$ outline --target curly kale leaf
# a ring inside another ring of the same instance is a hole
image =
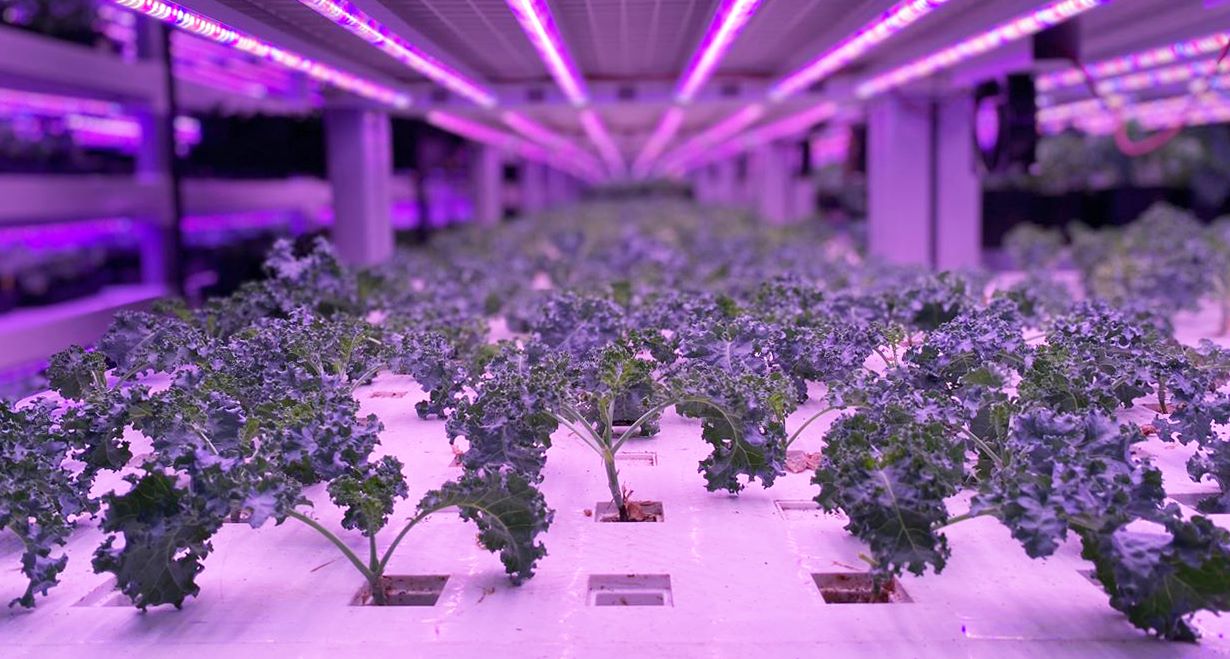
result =
[[[546,451],[551,443],[550,435],[559,427],[552,411],[557,408],[560,397],[567,389],[567,362],[548,355],[536,363],[531,358],[532,347],[525,350],[506,344],[499,354],[490,361],[475,383],[473,397],[459,399],[456,410],[446,423],[446,430],[451,441],[464,435],[470,447],[461,457],[463,465],[469,471],[482,473],[491,470],[510,468],[536,481],[546,461]]]
[[[788,377],[776,370],[763,375],[753,372],[732,373],[720,367],[701,362],[687,364],[676,372],[671,381],[671,388],[676,398],[685,401],[675,407],[680,415],[702,420],[702,439],[713,446],[713,452],[700,463],[698,470],[704,475],[707,489],[711,491],[725,490],[732,493],[740,492],[746,485],[738,478],[744,475],[749,481],[759,479],[765,487],[771,486],[778,475],[784,473],[786,454],[786,418],[796,407],[794,389]]]
[[[983,484],[971,507],[974,512],[993,512],[1022,544],[1030,558],[1050,556],[1065,539],[1073,522],[1083,528],[1115,528],[1134,518],[1154,514],[1164,497],[1160,472],[1135,464],[1130,453],[1131,445],[1145,438],[1136,427],[1118,427],[1113,420],[1097,412],[1082,414],[1057,413],[1045,408],[1034,408],[1016,415],[1006,442],[999,449],[1004,463]]]
[[[368,463],[356,468],[329,483],[328,490],[333,503],[345,509],[342,522],[343,528],[360,530],[365,536],[373,536],[385,526],[397,500],[408,497],[408,490],[402,470],[402,463],[395,458],[386,456],[376,463]]]
[[[190,489],[178,486],[172,476],[151,471],[140,477],[131,474],[127,479],[134,487],[124,495],[110,494],[103,497],[109,509],[100,528],[111,534],[95,553],[93,564],[96,571],[114,573],[119,590],[132,599],[140,609],[170,603],[180,609],[186,597],[198,595],[200,589],[195,577],[204,569],[203,561],[213,548],[209,539],[221,526],[230,509],[227,500],[197,495]],[[116,533],[124,536],[123,547],[115,548]]]
[[[929,565],[938,573],[945,567],[950,551],[946,536],[938,530],[950,518],[944,499],[955,494],[961,481],[964,443],[953,440],[949,427],[937,421],[919,421],[904,409],[898,407],[843,416],[829,430],[821,463],[812,482],[821,488],[816,500],[825,510],[843,510],[851,521],[845,528],[869,546],[877,574],[899,574],[904,570],[921,575]]]
[[[423,515],[456,506],[462,519],[475,522],[479,529],[478,542],[491,552],[498,552],[507,572],[516,585],[532,577],[537,562],[548,553],[538,537],[547,530],[553,518],[553,512],[547,508],[545,500],[529,479],[517,473],[489,471],[481,475],[468,475],[427,493],[419,504],[419,514]]]
[[[389,364],[394,372],[410,375],[429,395],[429,400],[416,403],[416,412],[420,418],[425,419],[434,416],[444,419],[453,408],[467,380],[468,374],[465,362],[460,356],[456,347],[442,334],[435,332],[416,332],[400,338],[394,348],[395,352]]]
[[[7,528],[23,540],[22,569],[29,581],[25,593],[9,604],[34,607],[36,593],[46,594],[58,581],[57,577],[67,565],[67,556],[54,554],[56,547],[64,545],[72,531],[74,517],[97,510],[97,504],[88,496],[92,478],[74,474],[65,463],[72,448],[54,424],[51,405],[40,401],[20,409],[0,405],[0,532]]]
[[[1223,611],[1230,610],[1230,534],[1202,516],[1187,520],[1179,519],[1172,506],[1169,516],[1164,520],[1165,532],[1137,531],[1122,527],[1110,533],[1082,532],[1082,556],[1094,563],[1096,577],[1109,594],[1111,606],[1125,613],[1134,625],[1170,640],[1195,641],[1199,634],[1189,623],[1190,615],[1200,610]]]

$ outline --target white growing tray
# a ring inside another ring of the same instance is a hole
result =
[[[31,611],[9,609],[0,614],[0,656],[268,656],[645,657],[678,656],[866,657],[1041,656],[1205,656],[1230,653],[1230,619],[1201,613],[1196,619],[1205,636],[1199,645],[1159,642],[1131,626],[1081,572],[1090,568],[1073,540],[1048,560],[1030,560],[1004,527],[987,518],[959,524],[948,532],[954,555],[943,574],[901,578],[910,604],[826,604],[815,586],[812,573],[858,571],[863,548],[833,516],[810,514],[803,505],[817,493],[808,473],[783,476],[771,490],[754,484],[738,497],[705,492],[696,464],[708,454],[697,423],[670,414],[657,438],[631,440],[627,452],[655,452],[657,465],[621,462],[621,475],[636,497],[664,501],[665,522],[634,524],[599,523],[583,512],[608,498],[601,462],[578,440],[560,432],[550,453],[543,490],[557,517],[544,539],[549,552],[534,578],[519,588],[509,586],[497,557],[475,546],[473,526],[443,512],[410,533],[392,562],[391,574],[450,575],[435,607],[359,607],[350,604],[363,579],[322,536],[296,521],[252,531],[247,525],[227,525],[214,539],[214,549],[199,580],[203,591],[178,611],[166,606],[141,614],[110,590],[110,575],[94,575],[88,562],[101,534],[86,522],[68,545],[70,564],[57,587]],[[404,460],[412,492],[393,519],[407,518],[422,493],[458,475],[441,421],[418,421],[412,408],[419,388],[404,376],[382,376],[357,397],[385,422],[384,449]],[[1144,448],[1157,457],[1171,492],[1212,491],[1213,485],[1191,483],[1182,465],[1190,450],[1151,441]],[[19,545],[11,534],[0,535],[0,598],[9,599],[25,589],[18,567]],[[596,606],[589,585],[596,574],[600,583],[636,590],[631,602],[666,602],[661,606]],[[310,490],[319,519],[338,530],[340,515],[319,486]],[[799,442],[816,451],[828,422],[817,422]],[[372,398],[375,391],[413,391],[403,398]],[[1147,421],[1153,414],[1139,407],[1124,416]],[[795,414],[793,427],[816,408],[814,401]],[[342,535],[357,549],[366,545],[357,532]],[[668,575],[670,592],[659,598],[663,575]],[[950,508],[961,513],[965,502],[957,497]],[[1214,516],[1217,523],[1230,527],[1230,516]],[[651,575],[627,584],[626,575]]]

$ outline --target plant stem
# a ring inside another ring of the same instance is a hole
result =
[[[289,510],[286,515],[307,525],[322,534],[340,550],[343,554],[369,582],[375,585],[375,575],[362,561],[355,552],[348,547],[340,538],[319,523],[296,510]]]
[[[622,489],[620,485],[614,458],[614,454],[608,451],[603,457],[604,465],[608,481],[608,486],[612,496],[612,501],[618,510],[620,521],[625,522],[629,521],[629,517],[627,503],[624,499]]]
[[[786,446],[788,449],[807,427],[821,416],[838,408],[834,406],[829,406],[810,417],[787,439]]]
[[[1159,408],[1160,413],[1165,414],[1169,414],[1166,399],[1166,378],[1159,378],[1157,386],[1157,392]]]

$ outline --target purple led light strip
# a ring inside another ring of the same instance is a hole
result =
[[[678,106],[668,109],[633,164],[633,173],[638,177],[645,177],[650,173],[653,163],[663,151],[668,143],[678,131],[684,118],[684,110]]]
[[[676,100],[684,104],[689,103],[698,91],[710,77],[718,62],[759,7],[761,0],[723,0],[708,31],[702,40],[701,45],[682,76],[676,92]]]
[[[585,84],[564,47],[563,42],[549,9],[543,0],[507,0],[508,6],[539,53],[540,57],[565,95],[572,104],[579,107],[587,104],[589,99]]]
[[[877,19],[865,25],[858,31],[798,70],[779,81],[768,92],[767,99],[771,102],[779,102],[797,93],[843,67],[928,15],[949,0],[903,0],[887,10]],[[685,151],[671,154],[676,157],[673,164],[677,165],[699,151],[689,146]]]
[[[826,102],[732,138],[717,147],[696,152],[694,158],[675,160],[672,169],[677,172],[682,172],[716,160],[727,158],[752,149],[802,132],[814,125],[830,118],[836,113],[837,107],[834,103]]]
[[[663,160],[663,168],[670,170],[695,157],[710,147],[728,139],[743,129],[759,120],[764,114],[766,110],[764,103],[755,103],[745,107],[736,113],[691,138],[666,156]]]
[[[293,52],[279,48],[214,20],[165,0],[112,0],[115,4],[144,14],[210,40],[307,75],[312,78],[343,90],[393,107],[402,108],[409,106],[410,100],[408,95],[352,74],[315,61]]]
[[[393,33],[346,0],[298,0],[304,5],[347,29],[414,70],[482,107],[491,108],[497,105],[497,99],[493,93],[412,45]]]
[[[1040,111],[1038,117],[1041,133],[1056,134],[1073,127],[1089,134],[1111,134],[1118,130],[1123,120],[1134,121],[1147,130],[1155,130],[1187,125],[1195,125],[1230,121],[1230,101],[1213,92],[1197,96],[1195,104],[1189,95],[1170,97],[1137,104],[1123,108],[1119,113],[1085,105],[1091,101],[1083,101]]]
[[[856,94],[861,99],[866,99],[913,81],[926,77],[973,57],[990,51],[1003,45],[1032,35],[1042,30],[1064,22],[1112,0],[1058,0],[993,28],[868,80],[859,85]]]
[[[1208,55],[1219,53],[1230,41],[1230,30],[1208,35],[1097,62],[1086,66],[1089,75],[1096,79],[1117,76],[1184,60],[1195,59]],[[1045,92],[1061,88],[1081,85],[1085,83],[1084,74],[1076,68],[1037,76],[1036,81],[1037,90]]]
[[[433,125],[476,142],[517,153],[523,157],[569,171],[586,180],[593,181],[594,175],[581,166],[566,159],[555,158],[545,149],[533,143],[480,122],[437,110],[427,112],[425,119]]]
[[[769,91],[769,100],[779,101],[815,83],[845,66],[876,46],[929,14],[949,0],[903,0],[883,13],[880,18],[870,23],[814,60],[775,84]]]
[[[590,140],[598,149],[611,175],[617,177],[622,177],[626,166],[623,157],[601,120],[596,111],[591,108],[586,108],[579,113],[582,126]]]

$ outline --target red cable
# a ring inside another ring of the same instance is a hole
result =
[[[1146,155],[1160,149],[1182,132],[1186,126],[1184,122],[1134,142],[1128,132],[1126,123],[1116,109],[1112,108],[1098,90],[1093,78],[1082,61],[1075,57],[1070,60],[1081,71],[1084,82],[1093,96],[1100,101],[1108,111],[1116,114],[1118,122],[1114,135],[1115,145],[1125,155],[1133,158]],[[1230,40],[1222,50],[1210,75],[1210,79],[1215,75],[1230,52]],[[1193,97],[1189,97],[1184,113],[1190,111]]]

